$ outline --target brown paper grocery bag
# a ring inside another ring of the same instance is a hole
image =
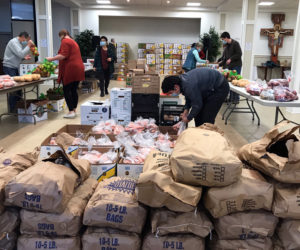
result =
[[[22,223],[21,221],[20,230],[21,234],[25,234],[47,236],[77,236],[82,227],[82,219],[84,210],[98,183],[95,179],[89,178],[82,184],[76,189],[66,208],[63,213],[59,214],[51,213],[44,213],[22,209],[20,213]]]
[[[143,229],[147,215],[147,211],[145,207],[138,203],[135,192],[136,180],[128,178],[112,177],[111,179],[105,179],[99,183],[95,191],[85,209],[83,221],[84,225],[100,227],[107,227],[114,228],[130,232],[141,233]]]
[[[191,233],[197,236],[204,238],[210,234],[213,230],[213,226],[211,222],[205,214],[201,211],[180,213],[171,211],[166,209],[153,209],[151,212],[151,222],[152,232],[157,236],[163,236],[168,234],[177,233],[185,234],[186,233]]]
[[[158,237],[157,237],[153,234],[149,233],[144,239],[143,243],[142,250],[155,250],[176,249],[201,250],[205,250],[205,244],[204,239],[201,238],[197,236],[190,234],[183,234],[169,235]]]
[[[179,183],[174,180],[169,164],[169,154],[155,150],[153,150],[147,157],[144,164],[143,171],[140,175],[137,186],[137,195],[139,202],[143,203],[151,207],[157,207],[155,208],[166,207],[172,211],[183,212],[194,211],[201,197],[202,191],[202,187],[195,187]]]
[[[210,188],[207,192],[204,198],[204,204],[214,218],[218,218],[229,214],[241,211],[264,209],[270,211],[272,206],[273,198],[273,193],[274,189],[272,184],[268,183],[259,173],[258,171],[246,169],[242,169],[242,175],[239,181],[231,185],[224,187],[220,188]]]
[[[281,224],[277,229],[277,234],[284,248],[289,250],[292,249],[300,249],[300,220],[283,220]]]
[[[300,219],[300,187],[296,185],[288,185],[276,184],[275,187],[274,198],[274,202],[272,208],[273,212],[275,216],[283,218]]]
[[[5,191],[5,187],[6,185],[10,180],[21,172],[35,164],[37,162],[39,153],[38,149],[36,148],[33,152],[21,154],[19,154],[5,153],[4,149],[0,153],[0,214],[4,211],[4,207]]]
[[[15,247],[17,243],[17,229],[19,225],[19,213],[17,209],[13,208],[6,208],[5,212],[0,215],[0,249],[8,250],[12,250],[16,248]]]
[[[13,205],[21,207],[25,209],[50,213],[62,213],[65,209],[74,192],[74,189],[88,177],[90,173],[90,163],[85,160],[76,160],[66,154],[62,151],[58,151],[50,157],[50,158],[38,163],[22,172],[11,180],[5,187],[6,200],[5,201],[7,205]],[[66,161],[68,166],[56,164],[54,163],[56,159],[62,159]]]
[[[300,128],[300,126],[296,126],[281,133],[280,134],[279,129],[285,126],[289,123],[285,121],[276,125],[275,127],[265,134],[263,138],[255,142],[243,146],[238,152],[239,158],[254,168],[261,171],[266,174],[281,182],[288,183],[300,183],[300,135],[297,136],[293,133]]]
[[[231,214],[219,218],[214,221],[214,226],[217,233],[219,239],[224,240],[240,240],[260,238],[272,237],[274,233],[276,226],[278,222],[278,218],[273,215],[272,213],[261,210],[256,211],[249,211]]]
[[[216,250],[274,250],[273,247],[272,240],[269,238],[265,238],[263,239],[259,239],[239,240],[214,240],[210,241],[210,245],[211,249]]]
[[[20,250],[42,249],[46,249],[67,250],[81,250],[81,248],[80,237],[70,237],[50,238],[39,236],[25,235],[21,235],[18,239],[17,249]]]
[[[218,132],[210,130],[198,128],[189,128],[180,135],[177,141],[170,160],[171,168],[176,181],[190,185],[201,186],[227,186],[237,181],[241,174],[242,164],[231,147],[226,139]]]
[[[134,233],[130,233],[128,232],[115,229],[105,228],[95,228],[97,227],[91,228],[89,227],[83,235],[82,238],[82,250],[101,250],[105,249],[122,250],[140,250],[141,246],[141,240],[138,234]]]

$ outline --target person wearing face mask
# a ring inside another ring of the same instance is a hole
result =
[[[184,112],[180,115],[183,122],[187,123],[194,119],[196,127],[200,126],[205,123],[210,123],[214,124],[217,115],[223,103],[229,92],[229,85],[227,81],[220,72],[206,67],[202,68],[198,68],[190,71],[179,76],[166,76],[162,83],[162,92],[167,94],[174,95],[184,94],[186,100]]]
[[[103,97],[109,94],[108,91],[111,75],[113,74],[114,70],[115,55],[113,50],[111,46],[108,46],[108,41],[107,37],[103,36],[100,39],[100,45],[96,50],[94,61],[94,71],[96,71],[100,82],[100,92],[101,90],[100,96]]]
[[[196,68],[197,61],[199,63],[208,63],[208,61],[206,60],[202,60],[199,56],[199,52],[202,50],[203,46],[201,43],[195,43],[193,47],[191,49],[188,54],[185,62],[183,66],[184,71],[187,72],[191,70]]]
[[[19,74],[19,68],[21,63],[23,59],[28,60],[32,59],[31,58],[30,53],[30,47],[34,45],[32,41],[31,42],[30,37],[28,33],[24,31],[19,34],[19,36],[14,38],[9,41],[7,45],[4,53],[3,66],[3,73],[12,76],[18,76]],[[15,107],[17,102],[22,96],[22,91],[15,91],[17,92],[10,93],[9,96],[9,111],[12,112],[16,112]]]
[[[61,40],[61,45],[57,55],[53,57],[45,58],[49,61],[59,60],[59,68],[58,83],[63,83],[63,90],[65,99],[69,110],[68,114],[64,115],[64,118],[75,118],[78,101],[78,95],[77,91],[79,83],[85,79],[84,65],[82,59],[80,49],[77,43],[72,38],[67,30],[64,29],[59,32],[59,36]]]
[[[242,51],[239,43],[235,40],[231,38],[229,33],[224,31],[221,35],[221,39],[224,47],[224,50],[221,58],[218,59],[219,66],[223,67],[224,69],[235,70],[236,70],[239,75],[241,73],[242,65]],[[229,97],[231,102],[238,103],[239,101],[239,95],[231,91],[230,92],[230,97]]]

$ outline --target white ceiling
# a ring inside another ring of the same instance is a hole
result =
[[[220,11],[241,10],[242,6],[243,0],[169,0],[170,2],[168,5],[167,0],[130,0],[129,4],[126,0],[110,0],[112,5],[106,5],[106,10],[109,6],[113,7],[117,6],[125,8],[144,7],[158,8],[162,7],[166,8],[169,7],[173,8],[186,7],[187,2],[200,2],[201,4],[199,11],[203,9],[207,9],[209,10],[214,9]],[[298,8],[298,4],[299,0],[266,0],[275,2],[274,6],[259,6],[259,10],[270,10],[274,11],[291,10],[295,10]],[[93,8],[101,8],[102,5],[97,3],[97,0],[52,0],[54,1],[70,7]],[[265,0],[259,0],[264,2]]]

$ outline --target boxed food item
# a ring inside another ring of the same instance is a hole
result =
[[[173,64],[173,60],[171,59],[165,59],[164,62],[165,65],[172,65]]]
[[[116,250],[140,250],[141,244],[141,240],[138,234],[109,228],[95,228],[89,227],[83,235],[82,240],[83,250],[92,250],[90,249],[97,250],[109,249]]]
[[[138,43],[138,49],[146,49],[146,43]]]
[[[132,93],[137,94],[159,94],[160,92],[160,77],[157,75],[137,75],[133,77],[132,82]]]
[[[164,68],[164,64],[156,64],[156,70],[163,70]]]
[[[81,230],[82,224],[82,218],[84,210],[97,185],[97,181],[93,179],[89,178],[81,185],[76,189],[72,197],[69,201],[66,208],[63,213],[59,214],[49,213],[45,213],[33,211],[22,209],[20,213],[21,219],[21,223],[20,230],[21,234],[25,234],[34,235],[54,237],[61,236],[77,236]]]
[[[111,115],[115,117],[117,114],[117,116],[126,114],[131,115],[131,103],[132,89],[130,88],[112,88],[110,93],[111,103]]]
[[[282,222],[277,229],[277,234],[285,250],[286,249],[300,249],[300,234],[299,230],[300,226],[300,220],[283,220]]]
[[[59,99],[61,100],[56,100],[48,101],[47,106],[48,111],[55,112],[59,112],[64,110],[66,106],[66,104],[65,99]]]
[[[146,61],[146,59],[137,59],[137,69],[145,69]]]
[[[173,178],[169,164],[169,154],[154,150],[148,155],[144,164],[143,172],[139,177],[137,186],[139,190],[137,194],[139,202],[143,203],[151,207],[156,208],[166,207],[172,211],[181,212],[189,212],[195,210],[201,197],[202,191],[202,187],[194,187],[176,182]]]
[[[164,49],[162,48],[156,48],[155,50],[155,54],[158,55],[162,56],[161,55],[163,56],[164,52]]]
[[[242,168],[242,164],[224,136],[218,132],[216,127],[212,127],[215,131],[199,128],[190,128],[184,131],[177,140],[175,147],[170,160],[172,172],[176,181],[190,185],[215,186],[226,186],[238,181],[241,175]]]
[[[134,77],[134,75],[141,75],[145,74],[145,70],[143,69],[134,69],[131,71],[135,74],[131,77]]]
[[[242,169],[242,175],[239,181],[235,183],[225,187],[219,188],[221,187],[210,188],[206,194],[204,198],[204,204],[214,218],[218,218],[229,214],[243,211],[254,210],[262,209],[270,211],[272,206],[274,189],[272,184],[268,183],[256,170]]]
[[[120,162],[118,163],[117,170],[117,176],[122,177],[127,177],[132,178],[137,180],[142,172],[143,170],[143,164],[136,164],[124,163],[123,159],[120,159]]]
[[[105,121],[110,119],[110,104],[109,100],[105,100],[104,102],[96,101],[88,101],[82,104],[80,107],[81,120],[81,124],[86,125],[95,125],[100,121]]]
[[[217,219],[214,222],[215,231],[216,231],[219,239],[224,240],[242,240],[272,237],[276,228],[277,224],[279,220],[272,213],[261,210],[256,211],[251,211],[236,213],[224,216]]]
[[[300,202],[299,197],[300,199],[300,187],[297,187],[297,185],[286,185],[277,184],[275,187],[274,200],[272,209],[275,216],[282,218],[285,218],[300,219],[300,209],[299,211]]]
[[[178,249],[200,250],[205,250],[205,244],[204,239],[200,238],[200,237],[189,234],[175,235],[169,235],[158,237],[150,233],[148,234],[147,234],[143,242],[142,250],[151,250]]]
[[[65,209],[74,192],[75,188],[90,176],[90,165],[88,161],[84,160],[77,160],[69,156],[63,151],[58,151],[54,154],[51,157],[40,162],[22,172],[11,180],[5,187],[6,204],[16,206],[30,210],[54,213],[62,213]]]
[[[299,149],[300,145],[299,136],[293,133],[298,130],[300,126],[296,126],[279,133],[279,129],[289,124],[289,121],[284,121],[278,124],[265,134],[263,138],[255,142],[243,146],[238,152],[239,158],[251,166],[267,175],[272,177],[278,181],[286,183],[300,183],[300,156]]]
[[[34,123],[34,121],[38,122],[49,119],[48,118],[48,114],[47,105],[48,101],[46,100],[42,101],[38,100],[27,100],[26,106],[27,105],[26,109],[24,109],[24,104],[23,102],[19,102],[17,103],[18,111],[18,119],[19,123]]]
[[[173,65],[181,65],[181,60],[175,59],[173,59],[172,62]]]
[[[173,48],[178,50],[182,50],[182,44],[175,44],[174,43]]]
[[[172,69],[164,69],[164,74],[167,75],[173,75],[173,73]]]
[[[164,64],[164,70],[170,70],[172,73],[173,65],[169,64],[168,64]]]
[[[129,60],[128,63],[128,68],[129,70],[134,69],[136,69],[137,64],[137,60]]]
[[[204,212],[200,211],[180,213],[171,211],[166,209],[153,209],[151,212],[151,221],[152,233],[158,236],[162,236],[175,233],[182,234],[190,233],[200,237],[204,238],[210,234],[213,229],[213,225]]]
[[[155,50],[155,44],[153,43],[147,43],[146,45],[146,49],[149,50]]]
[[[155,73],[161,75],[165,74],[164,73],[164,70],[162,69],[157,70],[157,68],[155,72]]]
[[[51,249],[64,250],[68,249],[77,250],[81,250],[81,246],[80,237],[60,237],[50,238],[41,236],[23,235],[18,238],[17,250],[41,249]]]
[[[155,48],[158,49],[163,49],[164,47],[164,43],[155,43]]]
[[[175,48],[174,47],[173,43],[165,43],[164,46],[165,51],[166,50],[171,49]]]
[[[147,212],[146,208],[138,203],[135,191],[136,185],[136,181],[130,178],[112,177],[111,179],[105,179],[99,183],[85,210],[83,221],[84,225],[100,227],[107,227],[114,228],[130,232],[141,233],[145,223]]]

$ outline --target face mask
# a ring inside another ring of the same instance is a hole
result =
[[[198,49],[198,52],[202,51],[200,50],[202,49]]]
[[[227,41],[223,40],[222,41],[223,45],[226,45],[227,43]]]
[[[100,44],[100,46],[105,46],[106,44],[106,42],[105,41],[101,41]]]
[[[29,43],[27,41],[23,41],[20,43],[24,46],[25,46]]]

